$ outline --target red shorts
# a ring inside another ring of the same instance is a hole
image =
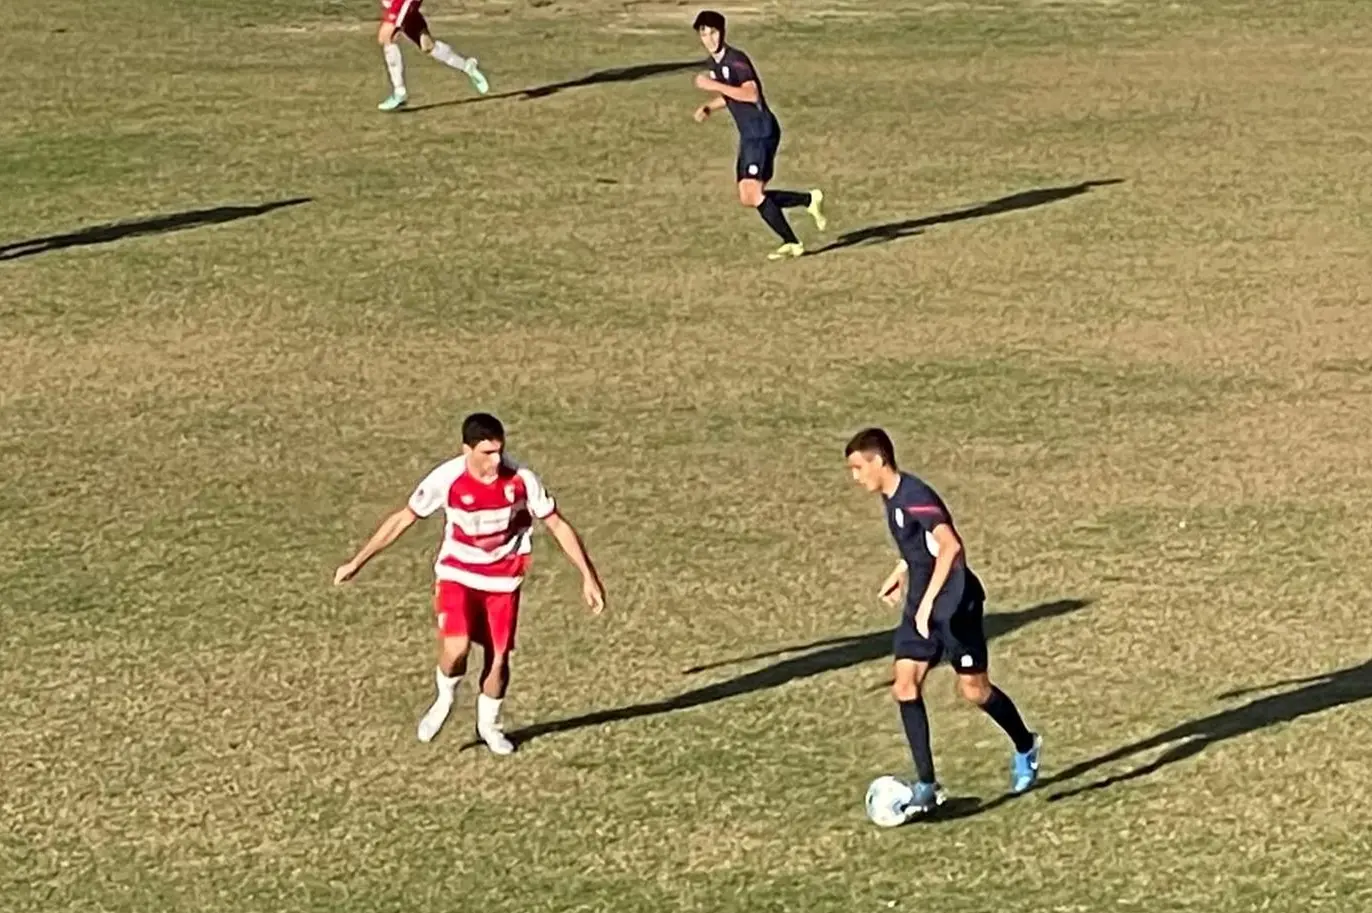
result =
[[[419,10],[423,0],[382,0],[383,12],[383,22],[393,25],[413,41],[418,43],[421,35],[427,31],[427,22]]]
[[[478,644],[503,654],[514,650],[520,595],[519,591],[504,593],[479,591],[451,581],[437,581],[435,588],[434,608],[437,628],[443,637],[467,637]]]

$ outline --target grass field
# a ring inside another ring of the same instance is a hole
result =
[[[777,186],[823,186],[833,204],[827,240],[795,220],[814,256],[773,266],[766,228],[733,200],[733,127],[691,123],[694,5],[428,1],[434,32],[481,58],[497,96],[474,104],[464,81],[407,49],[413,112],[378,115],[386,88],[369,2],[54,0],[40,21],[12,15],[0,26],[12,94],[0,127],[0,910],[29,911],[882,911],[1362,911],[1372,908],[1372,790],[1366,748],[1372,703],[1372,458],[1372,188],[1372,11],[1364,1],[762,2],[730,12],[733,40],[755,57],[786,131]],[[331,571],[455,444],[458,419],[478,407],[506,418],[515,454],[540,470],[602,565],[612,604],[595,620],[579,604],[576,576],[545,539],[539,542],[506,718],[527,744],[510,760],[467,749],[474,691],[439,741],[418,745],[413,726],[431,696],[429,524],[370,566],[353,589],[331,588]],[[910,765],[886,686],[891,614],[872,595],[894,560],[877,508],[845,479],[842,443],[869,422],[890,427],[905,459],[948,497],[991,596],[993,672],[1048,738],[1043,788],[1003,803],[1008,747],[986,718],[956,703],[947,670],[934,675],[931,711],[941,778],[962,800],[946,819],[882,833],[862,817],[866,782]]]

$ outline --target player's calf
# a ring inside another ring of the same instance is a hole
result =
[[[436,694],[434,700],[418,724],[417,736],[420,741],[426,743],[432,741],[441,729],[451,712],[457,687],[466,671],[470,644],[469,637],[443,634],[441,630],[446,620],[440,615],[438,622],[440,628],[438,658],[435,671]]]
[[[514,746],[504,733],[500,718],[500,711],[509,681],[509,653],[487,648],[484,652],[481,692],[477,704],[477,735],[494,754],[509,755],[514,751]]]
[[[978,706],[1004,731],[1014,744],[1017,752],[1027,752],[1032,748],[1034,740],[1033,734],[1027,728],[1016,706],[1009,696],[992,683],[985,672],[958,674],[957,679],[957,688],[962,697]]]
[[[1011,792],[1021,793],[1030,788],[1037,780],[1039,768],[1039,757],[1042,741],[1038,735],[1029,730],[1013,700],[991,681],[985,672],[958,676],[957,687],[962,696],[982,709],[1010,738],[1015,748],[1011,766]]]
[[[503,699],[509,684],[510,674],[510,658],[508,652],[502,652],[486,647],[483,650],[482,693],[497,699]]]
[[[393,23],[383,22],[378,29],[378,41],[381,47],[392,89],[391,95],[378,105],[379,110],[389,112],[398,110],[407,104],[407,91],[405,86],[404,63],[400,48],[395,42],[396,27]]]
[[[421,37],[420,43],[421,49],[436,61],[450,68],[463,73],[468,77],[475,91],[483,95],[489,93],[489,82],[479,68],[477,58],[464,56],[444,41],[433,39],[426,31]]]
[[[918,783],[931,795],[937,792],[937,784],[934,767],[927,711],[922,695],[922,685],[928,665],[904,658],[895,660],[892,694],[898,704],[902,725],[916,770]]]
[[[1034,737],[1025,724],[1013,700],[990,681],[989,677],[983,672],[958,676],[958,690],[963,697],[978,706],[1004,731],[1014,744],[1016,752],[1028,752],[1034,744]]]

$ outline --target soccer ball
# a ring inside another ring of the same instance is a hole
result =
[[[902,825],[909,819],[908,810],[914,798],[913,790],[908,783],[890,775],[877,777],[868,787],[865,802],[867,816],[876,826],[889,828]]]

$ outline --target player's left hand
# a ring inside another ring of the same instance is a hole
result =
[[[593,615],[600,615],[605,607],[605,596],[603,587],[595,578],[589,576],[583,579],[583,596]]]
[[[706,91],[712,91],[717,84],[710,73],[699,73],[695,79],[695,84],[697,88]]]
[[[354,577],[359,569],[354,563],[350,561],[337,568],[335,572],[333,581],[335,585],[340,585],[348,581]]]
[[[904,571],[899,569],[890,575],[883,583],[878,594],[879,599],[888,606],[894,607],[900,603],[902,595],[901,589],[905,581]]]

